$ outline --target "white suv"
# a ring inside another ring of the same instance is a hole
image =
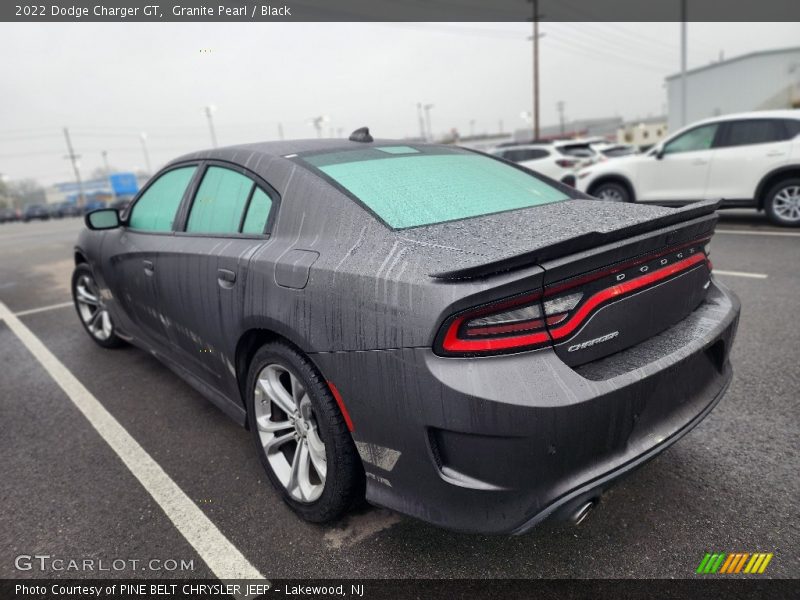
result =
[[[728,115],[705,120],[684,128],[643,154],[595,164],[578,172],[576,184],[579,190],[603,199],[670,205],[681,205],[705,199],[722,199],[722,207],[752,207],[766,211],[771,222],[787,226],[800,226],[800,110],[784,110]]]
[[[587,142],[563,141],[546,141],[523,144],[510,144],[492,149],[491,154],[512,162],[568,185],[574,185],[575,175],[575,170],[596,160],[600,156]]]

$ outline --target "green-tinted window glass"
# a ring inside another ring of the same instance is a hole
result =
[[[206,171],[194,199],[189,216],[186,231],[197,233],[235,233],[239,231],[239,225],[244,207],[254,184],[252,180],[241,174],[225,168],[211,166]]]
[[[131,229],[147,231],[171,231],[173,222],[184,193],[194,174],[197,166],[191,166],[170,170],[159,177],[144,193],[137,201],[133,207],[129,221],[129,225]]]
[[[327,153],[304,157],[305,161],[314,166],[347,190],[366,205],[391,227],[397,229],[437,223],[535,206],[569,199],[568,195],[525,171],[486,156],[456,149],[434,149],[413,154],[398,154],[384,158],[374,151],[354,151],[351,160],[347,152]]]
[[[242,229],[242,233],[257,234],[263,234],[272,205],[272,198],[259,188],[255,188],[252,197]]]

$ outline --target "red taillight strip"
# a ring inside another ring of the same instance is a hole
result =
[[[706,261],[705,253],[698,253],[688,258],[650,273],[600,291],[596,293],[584,302],[575,314],[564,324],[550,331],[553,340],[561,339],[571,334],[598,305],[610,299],[642,288],[671,276],[692,266]]]
[[[328,381],[327,383],[341,412],[347,427],[350,432],[354,432],[354,426],[348,411],[347,410],[340,393],[336,387],[332,382]]]
[[[476,352],[508,349],[549,342],[550,338],[546,331],[511,337],[501,338],[466,340],[459,338],[457,334],[464,320],[472,315],[457,317],[449,326],[442,344],[444,350],[451,352]]]

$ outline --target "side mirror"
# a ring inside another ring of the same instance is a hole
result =
[[[658,148],[655,154],[655,158],[660,161],[663,157],[665,152],[665,146],[660,146],[662,147]]]
[[[88,229],[93,230],[102,230],[113,229],[119,227],[121,223],[117,209],[109,208],[102,208],[89,212],[85,218],[85,223]]]

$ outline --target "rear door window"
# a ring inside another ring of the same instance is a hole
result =
[[[216,166],[209,166],[204,174],[192,204],[186,228],[186,232],[199,233],[238,233],[244,209],[255,186],[254,182],[248,177],[230,169]]]
[[[768,143],[786,140],[791,137],[782,120],[776,119],[751,119],[747,120],[733,121],[727,124],[727,130],[720,145],[724,147],[738,146]]]
[[[272,206],[272,198],[260,188],[256,187],[252,195],[242,227],[242,233],[251,234],[260,234],[264,232]]]
[[[197,169],[197,165],[193,165],[169,170],[157,178],[144,192],[134,205],[129,220],[129,227],[136,230],[158,232],[164,232],[171,231],[175,216],[184,194]]]

